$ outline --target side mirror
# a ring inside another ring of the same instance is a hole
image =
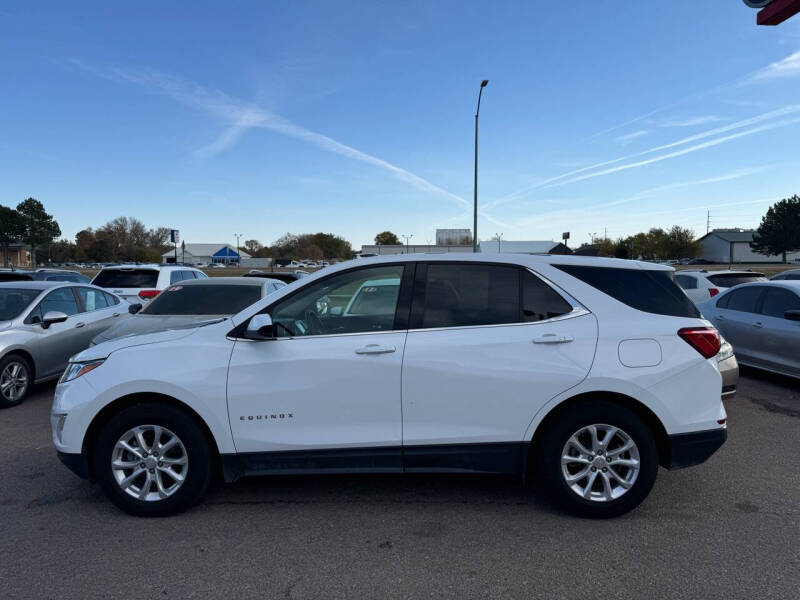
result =
[[[257,314],[251,318],[247,325],[244,337],[251,340],[259,340],[259,341],[275,339],[272,320],[270,314]]]
[[[784,316],[785,319],[793,321],[800,321],[800,310],[787,310],[789,311],[785,311]]]
[[[68,317],[65,313],[58,311],[48,311],[44,316],[42,322],[42,327],[45,329],[49,328],[53,323],[58,323],[65,322]]]
[[[138,312],[142,310],[142,304],[140,303],[136,303],[129,305],[128,312],[133,315],[133,314],[137,314]]]

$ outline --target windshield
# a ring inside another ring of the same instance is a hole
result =
[[[718,287],[726,288],[736,286],[745,283],[767,281],[767,279],[762,273],[730,273],[726,274],[710,275],[706,277],[710,282]]]
[[[40,294],[41,290],[17,289],[6,288],[0,290],[0,321],[4,321],[13,319],[20,315]]]
[[[149,315],[234,315],[261,298],[262,286],[230,284],[232,285],[209,284],[207,285],[175,285],[168,288],[153,300],[141,313]]]
[[[105,269],[100,271],[92,282],[93,285],[108,288],[152,288],[156,286],[159,272],[153,269]]]

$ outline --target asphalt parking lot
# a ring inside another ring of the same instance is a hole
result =
[[[638,510],[609,522],[582,520],[563,515],[511,479],[439,476],[280,477],[245,480],[233,485],[215,485],[202,505],[178,517],[145,520],[125,515],[104,499],[98,487],[77,478],[60,464],[51,445],[48,414],[54,386],[42,386],[24,405],[0,412],[0,598],[37,598],[385,598],[438,597],[479,598],[798,598],[800,582],[800,385],[787,379],[745,371],[737,398],[729,402],[729,442],[701,467],[673,472],[661,471],[652,494]]]

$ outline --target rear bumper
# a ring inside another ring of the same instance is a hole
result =
[[[82,454],[65,453],[59,451],[57,452],[59,460],[75,474],[84,479],[90,479],[90,475],[88,463],[86,456]]]
[[[669,469],[676,469],[688,467],[703,463],[715,452],[720,448],[727,438],[727,428],[720,428],[711,430],[673,435],[668,436],[669,454],[669,461],[665,466]]]

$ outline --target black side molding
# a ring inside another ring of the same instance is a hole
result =
[[[704,462],[723,445],[727,438],[727,428],[718,429],[672,435],[668,437],[669,450],[670,454],[669,461],[665,466],[669,469],[678,469],[693,466]]]
[[[83,454],[64,453],[57,450],[57,454],[60,461],[74,473],[84,479],[90,479],[90,475],[87,457]]]

